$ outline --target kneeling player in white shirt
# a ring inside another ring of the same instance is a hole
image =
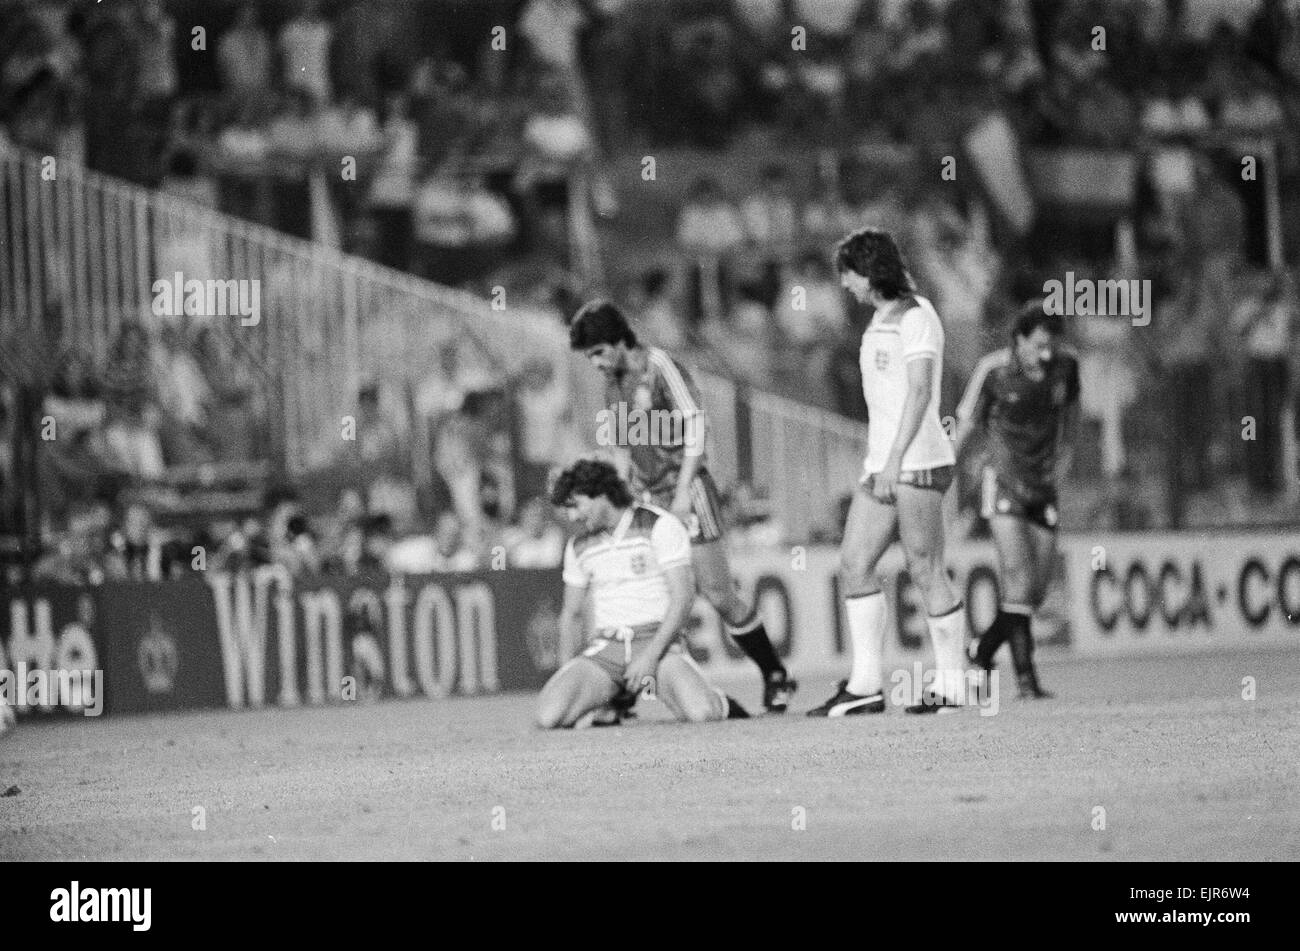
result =
[[[739,705],[707,680],[679,640],[694,598],[690,538],[686,528],[673,514],[656,506],[634,502],[631,492],[611,464],[583,459],[559,475],[552,492],[552,502],[567,509],[580,531],[566,546],[563,573],[565,592],[561,618],[561,643],[575,643],[588,592],[592,596],[594,633],[579,656],[567,661],[545,684],[538,700],[537,723],[544,728],[572,727],[587,714],[603,707],[625,690],[635,695],[644,690],[660,699],[678,720],[700,722],[748,716]]]
[[[860,359],[864,393],[869,413],[868,448],[862,478],[853,495],[842,542],[841,567],[847,619],[853,647],[852,672],[833,697],[808,715],[829,717],[884,712],[883,653],[888,624],[886,599],[875,566],[893,540],[900,540],[911,579],[923,596],[935,659],[935,681],[906,712],[927,713],[959,706],[964,685],[965,618],[963,606],[945,573],[942,498],[952,479],[955,454],[938,416],[944,342],[944,329],[930,301],[918,296],[900,252],[889,233],[868,227],[846,237],[836,249],[842,285],[860,301],[875,308],[863,338]]]

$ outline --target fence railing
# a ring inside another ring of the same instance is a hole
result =
[[[97,366],[107,366],[123,327],[171,310],[166,294],[179,273],[184,282],[246,282],[257,290],[258,319],[236,313],[203,318],[229,357],[252,369],[270,415],[278,463],[290,477],[327,463],[338,443],[341,417],[355,413],[358,389],[369,380],[415,385],[433,369],[448,344],[502,377],[529,355],[550,356],[563,349],[563,328],[553,321],[491,307],[488,301],[214,211],[188,199],[127,184],[84,168],[21,151],[0,151],[0,338],[17,333],[42,341],[47,348],[76,349]],[[702,373],[696,377],[713,422],[710,452],[715,475],[725,487],[743,476],[768,493],[789,538],[798,540],[836,525],[836,499],[851,486],[865,449],[865,429],[838,416],[765,393],[743,393],[729,380]],[[739,437],[742,417],[750,433],[747,443]]]

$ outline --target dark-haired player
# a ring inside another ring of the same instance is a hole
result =
[[[706,418],[690,375],[663,350],[641,345],[621,311],[609,301],[596,300],[581,307],[570,324],[570,348],[585,355],[606,380],[606,403],[612,418],[627,419],[641,413],[643,426],[623,432],[616,426],[610,434],[628,464],[629,483],[636,497],[669,510],[688,527],[692,544],[692,559],[700,592],[720,614],[732,638],[761,670],[764,682],[763,703],[768,712],[783,713],[797,685],[779,659],[754,604],[746,604],[735,591],[723,538],[724,525],[718,491],[705,463]],[[674,425],[661,425],[659,420],[671,420]]]
[[[972,659],[984,670],[992,670],[994,656],[1002,643],[1009,642],[1021,697],[1046,698],[1051,696],[1041,688],[1033,662],[1032,616],[1042,603],[1051,577],[1056,550],[1058,469],[1063,468],[1078,414],[1079,374],[1077,358],[1061,347],[1063,328],[1061,316],[1045,314],[1041,300],[1026,304],[1013,321],[1010,346],[986,355],[976,366],[958,410],[957,450],[960,454],[977,428],[987,432],[990,460],[984,471],[981,499],[982,515],[988,520],[998,553],[1001,578],[1001,601],[995,621],[978,641]]]
[[[938,416],[945,331],[930,301],[918,295],[899,250],[889,233],[869,227],[849,235],[837,246],[836,261],[844,288],[875,310],[862,339],[860,358],[863,390],[869,413],[868,448],[860,481],[852,497],[841,548],[841,571],[853,656],[850,676],[830,699],[808,715],[833,717],[884,712],[883,654],[887,625],[887,602],[875,566],[893,540],[900,540],[910,576],[924,599],[935,662],[935,684],[921,692],[921,702],[904,708],[909,713],[938,712],[961,705],[965,663],[965,622],[963,606],[945,573],[942,497],[952,480],[955,455]]]
[[[563,571],[565,590],[561,619],[561,643],[574,643],[590,591],[594,631],[584,650],[561,667],[541,689],[536,718],[542,728],[572,727],[587,714],[603,709],[621,692],[652,691],[679,720],[697,722],[745,717],[743,709],[710,683],[681,645],[680,634],[694,598],[690,541],[685,527],[672,514],[656,506],[636,502],[611,463],[582,459],[559,476],[552,490],[552,502],[565,508],[580,530],[566,546]]]

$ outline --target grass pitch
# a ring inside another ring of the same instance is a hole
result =
[[[828,721],[801,716],[831,690],[831,677],[804,677],[794,714],[695,726],[664,722],[661,704],[642,702],[642,718],[622,728],[542,733],[530,727],[532,695],[300,709],[29,722],[0,742],[0,790],[20,790],[0,799],[0,860],[243,860],[842,859],[1297,860],[1300,850],[1300,649],[1113,660],[1042,657],[1043,680],[1059,699],[1025,704],[1004,696],[997,716],[907,717],[895,708],[883,715]],[[742,702],[757,707],[757,676],[734,686]],[[1242,699],[1245,677],[1255,677],[1257,699]]]

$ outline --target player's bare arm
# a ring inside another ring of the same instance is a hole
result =
[[[893,503],[904,456],[921,426],[930,397],[934,367],[934,362],[931,358],[923,356],[910,360],[907,365],[907,391],[902,412],[901,425],[891,449],[883,470],[876,475],[873,484],[873,493],[878,500]]]
[[[615,446],[612,450],[614,466],[620,477],[626,481],[630,479],[632,467],[632,460],[630,452],[625,446]]]
[[[677,486],[672,493],[672,513],[686,525],[690,525],[690,516],[693,510],[690,501],[690,487],[699,471],[699,464],[703,458],[703,453],[691,451],[689,445],[681,461],[681,473],[677,479]],[[705,414],[698,411],[685,418],[685,430],[692,439],[698,439],[698,446],[703,446],[703,435],[705,435]]]
[[[1078,429],[1080,412],[1077,400],[1065,410],[1058,433],[1057,444],[1057,461],[1055,473],[1055,482],[1059,484],[1063,482],[1065,477],[1069,472],[1073,461],[1075,439]]]
[[[581,645],[585,638],[584,624],[586,613],[587,588],[566,584],[565,587],[559,622],[560,645],[567,650]]]
[[[694,597],[694,580],[691,567],[687,564],[666,569],[664,574],[668,593],[668,605],[658,630],[653,638],[628,664],[625,676],[625,683],[628,689],[635,692],[648,685],[653,689],[655,675],[659,664],[669,647],[679,634],[688,616]]]
[[[959,419],[954,437],[954,451],[959,467],[963,459],[964,452],[968,447],[971,439],[978,426],[974,417],[967,416]]]

